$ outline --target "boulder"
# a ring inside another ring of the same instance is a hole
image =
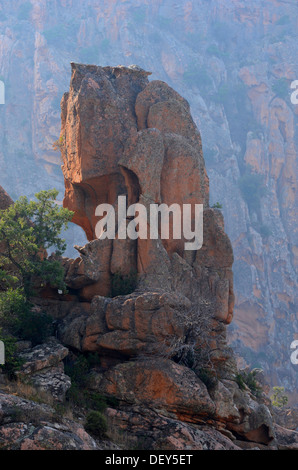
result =
[[[87,434],[82,425],[70,420],[58,418],[55,413],[55,410],[49,406],[36,403],[13,395],[5,394],[0,392],[0,448],[4,450],[95,450],[99,448],[93,438]]]
[[[116,297],[112,299],[97,296],[93,299],[90,314],[70,315],[58,324],[58,332],[60,340],[69,347],[75,348],[83,352],[92,351],[97,351],[132,357],[138,354],[160,355],[170,354],[170,341],[176,338],[182,338],[184,334],[183,324],[185,313],[192,303],[186,297],[168,293],[160,290],[153,292],[136,292],[130,295]]]
[[[235,434],[245,440],[266,445],[270,444],[275,438],[275,433],[271,414],[267,406],[263,404],[260,404],[245,393],[238,389],[234,395],[234,402],[238,408],[242,416],[240,423],[227,423],[227,428]]]
[[[30,379],[31,382],[36,389],[41,390],[49,394],[56,400],[62,402],[64,401],[66,396],[66,392],[70,389],[71,385],[71,381],[69,377],[61,370],[57,368],[50,368],[50,369],[34,374]]]
[[[167,101],[171,100],[175,100],[179,102],[183,105],[185,109],[189,111],[190,108],[188,102],[183,98],[174,90],[170,86],[164,82],[159,80],[153,80],[147,85],[145,89],[138,94],[135,105],[135,111],[137,116],[138,128],[140,130],[148,128],[147,122],[148,114],[151,107],[155,104],[159,102]]]
[[[94,381],[94,388],[102,393],[111,395],[126,403],[134,405],[143,405],[151,408],[181,420],[194,423],[201,423],[205,420],[212,419],[215,411],[215,406],[209,395],[206,387],[192,370],[168,360],[161,360],[145,359],[127,362],[116,365]]]
[[[140,446],[144,449],[151,449],[159,451],[167,450],[171,451],[216,450],[241,450],[232,441],[210,425],[202,425],[187,423],[160,414],[150,408],[146,408],[138,405],[119,410],[107,409],[107,415],[114,425],[121,433],[126,435],[134,447]]]
[[[68,354],[68,349],[55,339],[51,337],[45,343],[36,346],[32,349],[26,351],[20,354],[21,359],[24,361],[19,372],[20,375],[29,375],[44,369],[57,366]]]
[[[275,423],[274,427],[275,435],[279,451],[280,450],[298,450],[298,432],[293,430],[287,429]]]
[[[64,366],[63,361],[69,352],[67,348],[60,343],[54,338],[49,338],[46,342],[31,349],[27,349],[19,354],[20,357],[23,363],[20,369],[16,373],[19,378],[24,381],[29,381],[37,390],[41,390],[52,396],[55,400],[63,402],[67,391],[71,386],[71,380],[64,372]]]

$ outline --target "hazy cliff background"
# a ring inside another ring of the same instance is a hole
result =
[[[244,359],[240,363],[263,368],[274,385],[283,385],[291,395],[294,403],[297,384],[297,367],[290,362],[290,343],[298,337],[297,292],[297,187],[298,105],[290,104],[291,81],[298,78],[298,4],[296,0],[178,0],[30,0],[0,0],[0,78],[6,85],[6,104],[0,106],[0,183],[14,199],[23,194],[33,196],[38,190],[55,187],[61,191],[61,201],[64,189],[60,156],[52,147],[60,132],[60,102],[62,95],[69,87],[71,61],[101,65],[136,64],[152,72],[152,79],[165,80],[189,101],[193,116],[201,133],[206,164],[210,181],[211,203],[222,203],[227,232],[232,240],[235,255],[234,274],[236,301],[234,321],[229,328],[231,341],[235,349]],[[81,231],[71,231],[68,235],[69,244],[85,242]]]

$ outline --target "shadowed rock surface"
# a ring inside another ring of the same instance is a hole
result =
[[[98,450],[97,445],[93,438],[89,436],[82,426],[73,421],[68,420],[58,421],[54,409],[47,405],[43,405],[8,394],[0,393],[0,446],[1,450]]]

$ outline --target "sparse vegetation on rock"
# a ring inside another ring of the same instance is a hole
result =
[[[276,386],[274,387],[273,388],[273,393],[271,396],[272,403],[274,407],[281,408],[283,408],[288,402],[288,397],[285,392],[285,388],[283,387]]]

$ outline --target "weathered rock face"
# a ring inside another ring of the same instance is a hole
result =
[[[273,411],[274,421],[280,426],[287,429],[294,430],[298,432],[298,412],[297,408],[292,409],[290,408],[285,407],[281,409],[275,407]]]
[[[209,425],[194,425],[176,420],[166,416],[160,415],[151,409],[146,409],[145,412],[143,406],[135,406],[121,410],[107,409],[108,418],[113,420],[115,426],[132,439],[136,446],[140,442],[144,448],[148,448],[157,450],[242,450],[220,431]]]
[[[64,365],[62,361],[68,354],[69,350],[65,347],[54,338],[49,338],[45,343],[36,346],[32,349],[29,348],[22,352],[20,352],[20,357],[23,363],[19,371],[17,371],[17,376],[23,380],[28,380],[34,385],[37,390],[41,390],[50,394],[55,400],[64,401],[67,390],[70,388],[71,384],[70,378],[64,373]]]
[[[139,276],[139,287],[178,290],[192,300],[198,295],[211,301],[216,297],[216,317],[228,323],[232,320],[233,302],[232,271],[233,256],[230,242],[224,232],[223,220],[219,211],[208,208],[209,192],[200,135],[192,119],[187,102],[165,83],[158,81],[148,82],[148,73],[136,67],[98,67],[73,64],[70,90],[62,100],[62,129],[60,138],[66,189],[64,205],[75,212],[74,221],[81,225],[92,242],[80,249],[81,259],[67,265],[67,282],[70,287],[79,290],[82,297],[90,301],[95,294],[109,296],[111,289],[111,277],[117,273],[126,274],[136,270]],[[116,228],[116,240],[96,240],[95,228],[99,218],[94,215],[98,204],[110,203],[118,213],[117,198],[122,195],[126,196],[128,205],[140,202],[148,209],[150,204],[160,203],[184,205],[204,204],[204,244],[202,250],[188,252],[184,250],[185,239],[175,240],[171,236],[167,239],[152,240],[148,239],[122,240],[118,238]],[[182,285],[181,276],[185,268],[186,272]]]
[[[57,419],[54,409],[47,405],[42,405],[35,402],[0,392],[0,445],[2,450],[98,450],[98,446],[92,437],[84,430],[83,426],[73,421],[65,419],[63,421]]]
[[[234,300],[232,275],[233,251],[225,231],[221,212],[208,206],[208,181],[203,160],[200,135],[192,120],[188,105],[176,92],[163,82],[146,82],[147,73],[136,67],[101,68],[92,66],[73,65],[71,89],[62,102],[63,116],[61,142],[66,182],[65,205],[81,215],[76,219],[92,240],[83,247],[76,247],[81,256],[75,260],[64,259],[65,279],[71,291],[68,296],[53,294],[48,299],[46,290],[35,306],[51,313],[56,322],[57,334],[63,345],[55,339],[20,353],[25,362],[18,374],[22,377],[28,377],[36,389],[50,392],[55,400],[63,401],[71,381],[64,373],[62,361],[68,354],[67,346],[79,353],[97,352],[100,362],[88,375],[88,389],[118,400],[118,409],[106,411],[116,424],[137,439],[146,434],[146,448],[163,449],[236,449],[251,445],[279,448],[273,421],[264,396],[258,399],[247,388],[241,389],[237,383],[234,357],[226,343],[226,325],[232,321]],[[104,202],[112,204],[118,213],[117,200],[118,195],[126,195],[129,204],[139,202],[148,207],[149,203],[203,204],[203,246],[198,250],[184,251],[184,242],[173,238],[150,240],[94,239],[97,220],[93,214],[97,205]],[[56,423],[50,409],[6,395],[0,395],[4,411],[0,417],[0,443],[7,448],[26,449],[41,449],[45,446],[58,449],[93,449],[97,446],[80,425],[64,419],[60,425]],[[128,275],[136,270],[135,284],[126,295],[114,294],[116,275]],[[128,123],[127,111],[132,108],[136,111],[128,128],[120,125],[117,137],[120,143],[115,152],[109,138],[113,133],[113,118],[117,114],[118,123]],[[296,448],[296,435],[276,429],[285,448]],[[21,415],[16,417],[5,408],[13,400]],[[39,413],[37,424],[26,416],[27,408]],[[95,154],[88,146],[94,132],[97,136],[93,141],[97,148]],[[103,127],[100,119],[101,113],[111,108],[113,115],[105,114]],[[129,97],[125,105],[118,98],[118,79],[120,96]],[[88,100],[88,88],[83,87],[90,82],[92,99]],[[95,120],[91,105],[100,110]],[[85,127],[86,146],[82,136],[81,127]],[[111,150],[114,161],[105,162]],[[114,91],[108,95],[106,89]]]
[[[292,431],[281,426],[277,425],[275,425],[275,433],[279,443],[279,449],[282,450],[298,450],[298,432]]]
[[[222,204],[227,232],[233,245],[236,303],[231,339],[249,366],[264,368],[273,385],[284,385],[288,391],[297,391],[297,366],[291,365],[289,346],[297,333],[296,275],[297,249],[297,158],[297,106],[290,102],[290,84],[297,76],[296,3],[283,0],[249,0],[232,0],[225,2],[218,0],[153,0],[137,3],[132,0],[108,2],[89,0],[88,4],[71,0],[35,0],[23,10],[23,0],[2,0],[0,14],[1,35],[0,76],[6,86],[6,104],[0,107],[0,182],[13,199],[23,194],[32,197],[38,190],[55,187],[64,193],[60,156],[52,147],[60,132],[60,99],[69,82],[69,61],[96,64],[137,64],[152,71],[154,79],[166,81],[189,101],[194,119],[203,137],[204,153],[210,181],[210,192],[212,204],[218,201]],[[248,197],[239,189],[239,181],[248,165],[252,165],[254,172],[263,176],[268,192],[259,202],[259,211],[250,211]],[[68,234],[67,239],[71,248],[73,244],[84,244],[86,238]],[[140,130],[147,126],[142,116],[139,123]]]
[[[64,204],[68,207],[73,207],[75,211],[74,221],[83,227],[89,240],[95,238],[94,226],[95,216],[95,209],[99,203],[110,203],[115,204],[117,195],[125,192],[124,178],[121,174],[118,163],[123,151],[123,147],[128,138],[136,134],[134,107],[136,96],[144,87],[147,81],[147,73],[143,71],[131,70],[127,68],[103,68],[78,66],[72,64],[73,71],[70,93],[65,95],[62,105],[62,129],[61,140],[66,142],[62,147],[64,164],[63,168],[66,181],[66,194]]]
[[[124,194],[128,196],[128,205],[138,202],[141,195],[150,202],[177,203],[208,203],[208,195],[207,178],[204,172],[204,163],[200,136],[189,112],[189,106],[176,92],[163,82],[157,81],[149,83],[147,77],[151,74],[136,67],[100,67],[72,64],[72,75],[69,93],[65,94],[62,104],[62,127],[60,139],[66,188],[64,205],[75,210],[74,221],[83,227],[90,241],[95,237],[95,209],[100,204],[106,203],[116,206],[117,197]]]
[[[85,302],[92,301],[90,312],[66,315],[58,325],[59,338],[63,343],[82,352],[95,351],[102,355],[111,375],[99,385],[102,392],[126,398],[131,395],[138,401],[138,382],[146,382],[150,374],[163,384],[170,381],[177,390],[173,395],[172,404],[178,416],[195,422],[208,414],[206,410],[199,413],[204,407],[202,397],[198,394],[197,401],[190,397],[191,388],[195,388],[196,376],[182,366],[182,371],[173,370],[171,378],[167,373],[175,367],[170,360],[162,366],[160,362],[162,357],[170,359],[177,355],[177,344],[183,344],[199,317],[208,320],[211,336],[210,361],[222,369],[231,356],[226,340],[226,326],[232,319],[234,302],[232,268],[233,254],[220,211],[209,208],[208,178],[205,169],[200,134],[193,122],[187,102],[165,83],[159,81],[148,83],[147,73],[136,67],[98,67],[73,64],[70,92],[64,95],[62,103],[62,128],[60,137],[66,188],[64,205],[75,212],[74,220],[84,228],[90,239],[95,237],[95,227],[99,217],[94,217],[97,204],[110,203],[118,213],[117,199],[121,194],[127,197],[128,204],[141,203],[146,207],[155,203],[176,204],[203,205],[204,241],[201,250],[184,251],[184,240],[166,239],[149,240],[150,221],[148,221],[148,239],[124,240],[118,238],[116,229],[116,240],[94,239],[82,248],[77,247],[81,256],[74,261],[65,259],[67,285]],[[113,282],[119,274],[124,276],[136,272],[135,293],[111,298]],[[124,373],[121,362],[125,359],[144,357],[155,358],[147,367],[140,360]],[[154,382],[147,389],[140,388],[141,398],[158,402]],[[199,349],[201,330],[192,334],[194,343]],[[183,373],[190,381],[185,390],[180,389]],[[115,148],[110,146],[116,124],[116,142],[122,142]],[[103,385],[111,383],[113,376],[116,389],[112,391]],[[166,396],[168,387],[164,385],[159,390],[160,396]],[[128,383],[122,385],[118,374],[127,376]],[[192,405],[188,407],[183,404],[185,394]],[[113,369],[114,358],[120,364],[118,369]],[[171,407],[163,400],[162,405],[170,412]],[[139,371],[135,379],[132,374],[135,367]],[[215,407],[207,392],[211,410]]]
[[[8,208],[13,202],[13,201],[4,189],[0,186],[0,210],[4,210]]]
[[[81,310],[63,312],[63,308],[55,309],[58,338],[68,347],[81,352],[97,352],[101,359],[101,367],[89,376],[89,388],[102,394],[116,397],[124,407],[115,417],[122,422],[128,407],[142,407],[158,413],[158,422],[161,427],[169,425],[162,416],[194,425],[209,424],[227,436],[269,445],[275,437],[270,413],[266,405],[257,403],[252,395],[239,389],[235,379],[234,358],[226,343],[226,325],[232,321],[234,300],[232,268],[233,252],[229,239],[225,233],[221,211],[209,207],[209,187],[204,162],[200,135],[192,119],[188,103],[164,82],[147,80],[148,73],[136,67],[99,67],[73,64],[70,90],[62,99],[62,129],[60,138],[66,189],[64,205],[75,212],[74,220],[83,227],[91,241],[83,247],[77,247],[81,257],[75,260],[64,259],[67,285],[83,301]],[[126,195],[129,204],[142,203],[146,208],[151,203],[203,205],[203,244],[200,250],[186,251],[183,240],[157,238],[153,240],[96,239],[96,206],[103,203],[110,203],[118,214],[117,197]],[[126,275],[136,270],[136,284],[129,294],[112,296],[112,288],[116,274]],[[184,428],[192,448],[203,448],[205,439],[209,439],[211,449],[218,431],[209,431],[209,438],[198,429]],[[204,363],[215,373],[215,383],[208,388],[199,377]],[[178,425],[176,439],[163,435],[163,446],[184,446],[180,434],[184,425]],[[136,434],[141,433],[140,416],[134,416]],[[192,363],[189,354],[200,354],[201,359]],[[218,448],[227,445],[223,436]],[[207,364],[202,358],[206,352],[208,357]],[[82,306],[91,301],[89,310]],[[156,447],[161,438],[155,436]],[[115,125],[115,140],[112,139]]]

